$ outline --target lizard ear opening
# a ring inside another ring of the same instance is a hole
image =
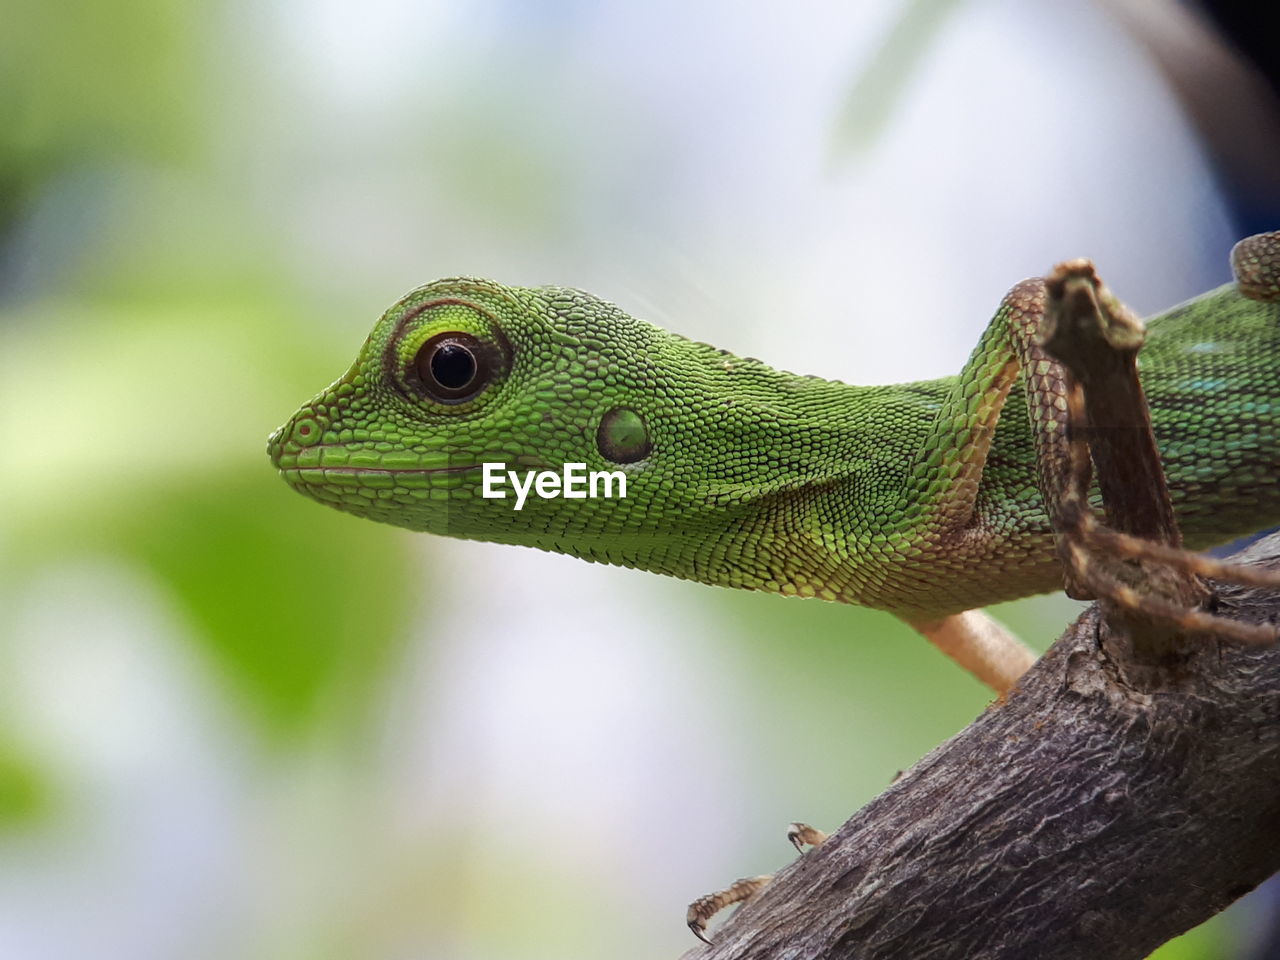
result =
[[[653,448],[645,421],[639,413],[629,408],[617,407],[607,412],[601,420],[597,433],[597,445],[602,456],[615,463],[632,463],[647,457]]]

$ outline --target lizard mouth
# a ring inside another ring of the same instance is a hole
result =
[[[361,476],[372,475],[424,476],[453,474],[479,470],[480,464],[467,464],[462,465],[433,468],[388,467],[368,466],[333,466],[279,467],[280,472],[303,475],[318,475],[335,474]]]
[[[268,452],[271,462],[288,481],[302,480],[312,483],[326,476],[351,477],[373,476],[384,477],[424,477],[455,474],[479,470],[482,465],[470,454],[464,462],[450,462],[454,457],[448,453],[438,454],[431,458],[437,465],[426,466],[414,465],[410,457],[392,457],[393,462],[386,463],[357,451],[350,457],[364,462],[351,463],[345,455],[333,456],[334,462],[325,463],[326,454],[331,451],[347,451],[342,444],[295,444],[283,439],[290,429],[287,425],[274,432],[268,440]]]
[[[380,510],[387,510],[389,501],[422,503],[424,498],[433,498],[440,493],[474,482],[478,485],[481,467],[475,463],[431,468],[360,466],[283,465],[278,468],[279,475],[295,491],[315,500],[358,515],[373,516]]]
[[[367,496],[381,490],[383,496],[413,495],[412,490],[426,491],[438,487],[454,487],[467,476],[479,477],[481,467],[476,463],[432,468],[361,466],[322,466],[318,465],[296,466],[279,465],[279,475],[295,490],[316,498],[325,500],[344,499],[353,496]]]

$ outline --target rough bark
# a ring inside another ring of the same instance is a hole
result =
[[[1280,648],[1238,646],[1207,639],[1174,681],[1165,675],[1155,688],[1136,688],[1106,655],[1106,627],[1095,606],[1076,621],[1003,702],[996,702],[970,726],[930,753],[822,845],[784,869],[762,894],[714,933],[715,944],[685,954],[703,960],[854,958],[858,960],[977,960],[981,958],[1142,958],[1164,941],[1207,919],[1280,868]],[[1280,596],[1223,584],[1218,612],[1258,623],[1280,616]],[[1280,534],[1251,547],[1247,556],[1280,568]]]

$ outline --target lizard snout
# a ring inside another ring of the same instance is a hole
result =
[[[300,453],[318,442],[323,434],[324,427],[312,410],[305,408],[272,433],[268,439],[267,452],[272,462],[278,469],[293,465]]]

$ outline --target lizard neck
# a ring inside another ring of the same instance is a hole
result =
[[[631,488],[645,510],[669,517],[631,535],[610,534],[577,554],[712,584],[758,589],[785,594],[865,602],[870,589],[869,549],[897,511],[905,479],[926,438],[950,383],[945,380],[890,386],[858,386],[791,374],[686,341],[679,345],[689,352],[670,366],[688,372],[684,389],[670,390],[649,418],[655,435],[653,459],[635,475]]]

